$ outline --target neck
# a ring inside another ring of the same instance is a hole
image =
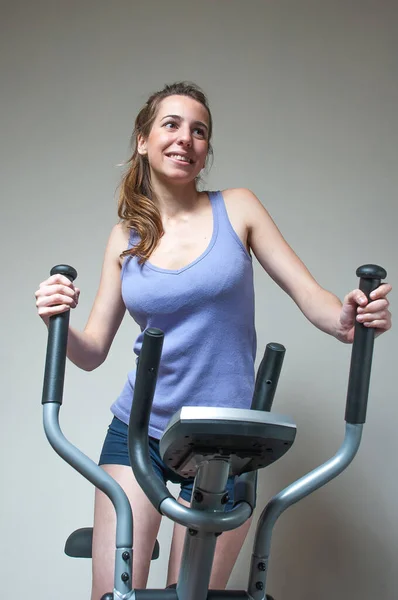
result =
[[[151,182],[154,195],[154,200],[160,212],[162,217],[173,217],[182,214],[191,212],[197,204],[200,193],[196,190],[195,181],[188,184],[177,185],[173,186],[168,182],[167,183],[160,181],[152,176]]]

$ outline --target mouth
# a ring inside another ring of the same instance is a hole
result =
[[[193,164],[194,161],[189,157],[186,155],[184,155],[176,153],[170,153],[166,154],[167,157],[172,159],[172,160],[181,164],[189,164],[187,165]]]

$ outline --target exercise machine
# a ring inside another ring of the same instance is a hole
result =
[[[154,328],[146,330],[139,358],[128,434],[130,459],[136,479],[153,505],[162,514],[187,528],[180,573],[176,586],[164,589],[132,589],[133,517],[128,498],[119,485],[100,467],[66,439],[60,428],[59,415],[63,395],[69,316],[68,311],[50,318],[42,400],[44,429],[49,442],[63,459],[109,497],[116,511],[116,536],[114,589],[100,600],[273,600],[266,592],[272,531],[277,520],[286,509],[326,484],[346,469],[358,451],[365,421],[373,350],[374,331],[356,322],[349,377],[345,418],[345,435],[342,445],[333,457],[274,496],[261,513],[255,535],[247,590],[208,590],[217,537],[224,532],[240,527],[252,514],[255,503],[257,471],[280,459],[293,445],[297,427],[290,418],[270,412],[285,352],[281,344],[268,344],[257,374],[251,409],[235,409],[212,407],[182,407],[171,419],[160,441],[160,453],[165,464],[183,476],[195,476],[191,508],[181,505],[153,472],[148,452],[148,427],[163,342],[163,332]],[[386,276],[386,271],[377,265],[365,265],[357,269],[360,289],[368,296]],[[66,553],[75,556],[90,556],[92,529],[85,528],[73,533],[66,545]],[[227,478],[235,475],[234,508],[225,513]],[[60,273],[74,280],[78,273],[69,265],[58,265],[51,270],[51,275]],[[152,558],[156,558],[159,550],[157,542]]]

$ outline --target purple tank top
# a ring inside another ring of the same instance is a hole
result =
[[[122,267],[122,296],[127,309],[142,330],[134,345],[134,353],[139,356],[144,330],[152,326],[163,330],[165,334],[161,361],[149,427],[149,435],[159,439],[171,416],[184,405],[250,408],[254,386],[254,364],[256,349],[256,336],[254,322],[254,295],[252,259],[230,223],[221,192],[209,192],[213,215],[213,233],[207,249],[195,260],[181,269],[171,270],[156,267],[148,261],[140,266],[136,257],[126,257]],[[110,410],[123,422],[128,423],[134,389],[135,369],[130,372],[122,391]],[[129,248],[137,242],[136,232],[131,232]]]

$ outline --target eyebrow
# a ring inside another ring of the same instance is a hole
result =
[[[171,115],[167,115],[160,120],[162,121],[168,118],[173,118],[180,121],[182,120],[182,117],[179,115],[173,114],[169,114]],[[208,126],[204,123],[200,121],[194,121],[193,124],[202,126],[208,130]]]

